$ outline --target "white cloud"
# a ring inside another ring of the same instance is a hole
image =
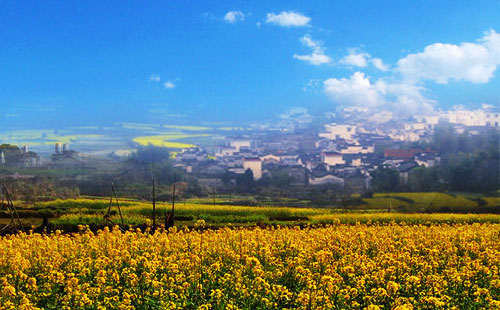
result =
[[[381,94],[362,72],[355,72],[349,79],[343,78],[339,79],[331,78],[324,81],[324,88],[327,95],[332,99],[338,103],[344,105],[360,106],[374,108],[383,105],[385,102],[384,98]]]
[[[243,21],[245,18],[245,14],[238,10],[239,11],[230,11],[226,13],[223,19],[227,22],[230,23],[234,23],[239,21]]]
[[[173,82],[169,81],[167,81],[163,84],[166,89],[172,89],[176,87],[176,86]]]
[[[371,83],[369,78],[362,72],[355,72],[349,79],[345,78],[338,79],[334,78],[327,79],[323,83],[325,93],[336,103],[345,106],[351,106],[364,107],[372,110],[381,109],[385,109],[404,114],[411,114],[416,112],[431,111],[433,110],[434,101],[426,97],[421,93],[425,91],[424,87],[405,82],[395,83],[386,81],[380,78],[376,83]]]
[[[301,55],[293,54],[293,58],[308,62],[309,64],[316,65],[327,64],[332,62],[331,58],[324,54],[324,50],[321,42],[317,41],[313,41],[309,35],[305,35],[300,39],[303,44],[308,47],[312,49],[312,53],[309,55]]]
[[[427,90],[423,87],[409,81],[389,82],[383,79],[379,79],[375,84],[375,87],[380,94],[385,97],[387,108],[399,113],[410,115],[417,113],[432,112],[434,109],[435,100],[428,98],[424,94]]]
[[[309,81],[304,85],[302,89],[303,91],[307,91],[309,89],[313,89],[321,86],[323,81],[322,79],[309,79]]]
[[[308,17],[296,12],[290,11],[283,11],[279,14],[269,13],[267,14],[266,23],[270,23],[284,27],[300,27],[307,26],[311,19]]]
[[[410,54],[398,61],[398,69],[407,79],[418,80],[431,80],[441,84],[447,84],[449,80],[454,80],[458,81],[462,80],[474,83],[486,83],[492,78],[495,71],[500,64],[500,34],[496,33],[495,30],[490,30],[476,43],[461,43],[460,45],[437,43],[426,46],[423,52],[414,54]]]
[[[368,108],[372,110],[389,110],[401,114],[406,114],[432,112],[436,101],[427,95],[427,89],[423,87],[425,81],[432,81],[442,84],[446,84],[450,81],[466,81],[474,83],[486,83],[491,80],[500,63],[500,35],[494,30],[490,30],[475,43],[463,43],[459,45],[438,43],[432,44],[424,48],[423,52],[410,54],[398,61],[396,68],[391,70],[383,61],[357,49],[349,49],[349,54],[341,59],[339,63],[355,67],[365,68],[370,64],[381,71],[388,72],[386,76],[373,81],[362,72],[355,72],[350,78],[331,78],[323,81],[323,87],[326,94],[336,103],[345,106],[355,106]]]
[[[367,59],[370,58],[370,55],[366,53],[360,52],[356,49],[352,49],[349,51],[349,55],[346,56],[341,59],[340,62],[342,64],[359,67],[366,67],[367,65]]]
[[[388,66],[379,58],[371,58],[370,61],[376,68],[384,72],[389,70],[389,66]]]
[[[159,82],[160,80],[160,76],[156,74],[152,74],[149,79],[149,81],[155,82]]]
[[[372,58],[370,54],[363,52],[356,48],[349,50],[349,54],[343,57],[339,62],[345,65],[359,67],[364,68],[370,63],[376,68],[382,71],[388,71],[388,66],[384,64],[380,58]]]
[[[293,57],[300,60],[305,61],[313,65],[318,65],[330,63],[331,61],[330,57],[327,56],[323,54],[319,54],[314,52],[310,55],[298,55],[294,54]]]
[[[317,41],[313,41],[311,37],[309,35],[305,35],[300,39],[302,43],[308,47],[309,47],[315,50],[321,50],[321,42]]]

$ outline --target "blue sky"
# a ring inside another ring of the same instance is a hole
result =
[[[458,104],[476,106],[483,104],[500,105],[500,81],[498,70],[500,63],[500,1],[458,1],[117,1],[6,1],[0,2],[0,122],[5,126],[34,126],[51,127],[128,121],[145,122],[178,122],[203,121],[214,122],[268,119],[293,107],[304,107],[313,112],[333,110],[337,106],[359,105],[374,109],[396,109],[408,114],[445,108]]]

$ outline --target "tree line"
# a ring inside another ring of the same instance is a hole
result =
[[[499,159],[500,139],[499,132],[493,128],[480,132],[474,132],[468,129],[461,133],[457,132],[451,124],[441,123],[436,126],[432,139],[428,141],[415,143],[409,147],[416,148],[429,149],[439,152],[441,159],[435,167],[418,167],[411,170],[407,182],[403,182],[397,170],[384,167],[380,167],[372,173],[372,185],[375,192],[411,191],[420,192],[442,191],[457,192],[475,192],[496,195],[500,187],[500,166]]]

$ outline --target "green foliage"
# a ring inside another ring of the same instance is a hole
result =
[[[19,147],[15,145],[7,144],[1,144],[0,147],[0,151],[9,152],[15,152],[20,151]]]
[[[500,189],[500,161],[499,157],[500,143],[500,135],[498,131],[494,129],[488,130],[487,132],[473,135],[466,131],[458,135],[450,124],[441,124],[436,127],[431,147],[441,153],[443,157],[441,166],[439,170],[440,177],[444,179],[449,191],[474,192],[490,193]]]
[[[347,199],[335,208],[308,208],[265,206],[243,206],[211,204],[205,199],[194,199],[184,203],[177,203],[175,211],[176,226],[192,226],[195,221],[202,219],[210,225],[221,226],[231,223],[237,225],[251,225],[262,224],[267,225],[280,223],[290,225],[317,223],[332,223],[333,219],[341,218],[343,223],[354,223],[371,217],[379,218],[377,214],[389,211],[395,213],[393,217],[385,216],[379,221],[383,223],[398,219],[423,223],[420,215],[414,213],[468,213],[459,218],[459,222],[467,222],[467,217],[471,216],[473,222],[476,221],[472,213],[500,213],[500,197],[487,197],[475,195],[450,194],[431,192],[425,193],[374,193],[371,198],[358,196]],[[16,206],[21,217],[28,222],[33,218],[42,218],[44,215],[51,218],[50,223],[56,228],[74,232],[77,225],[90,225],[94,229],[112,224],[103,217],[109,206],[109,199],[101,198],[84,199],[64,199],[28,204],[16,202]],[[131,199],[120,199],[121,210],[126,225],[143,225],[147,220],[152,218],[152,206],[150,202],[139,201]],[[157,221],[161,223],[166,214],[170,211],[171,204],[158,202],[156,207]],[[111,216],[114,223],[120,223],[117,205],[113,202]],[[10,214],[2,213],[0,217],[8,218]],[[414,217],[403,215],[404,213],[413,213]],[[500,220],[500,215],[494,215],[493,218]],[[442,216],[440,221],[445,222],[446,216]],[[215,203],[223,203],[222,198]],[[338,212],[349,212],[343,215]]]
[[[168,149],[149,145],[150,146],[141,147],[126,160],[123,166],[123,172],[119,175],[113,178],[116,184],[117,184],[122,188],[135,184],[139,184],[151,186],[153,175],[156,183],[157,184],[171,184],[175,181],[177,182],[183,180],[184,178],[182,171],[174,168],[171,161]]]
[[[388,210],[390,205],[394,211],[414,212],[426,212],[479,213],[500,213],[500,199],[495,201],[493,197],[489,197],[470,199],[462,195],[452,195],[443,193],[430,192],[426,193],[405,193],[375,194],[373,198],[364,198],[367,203],[366,208],[379,209],[383,209]],[[483,204],[481,201],[487,202]]]
[[[244,174],[238,176],[236,180],[237,186],[242,192],[251,192],[255,184],[254,183],[254,179],[252,170],[248,169],[247,169]]]
[[[63,200],[59,199],[58,200],[36,203],[34,207],[41,208],[46,208],[58,210],[104,210],[110,206],[109,200],[101,199],[67,199]],[[121,201],[120,204],[121,206],[125,207],[134,205],[134,203],[127,201]],[[113,204],[115,203],[113,200]]]
[[[420,192],[442,191],[445,190],[446,186],[439,173],[438,169],[434,168],[418,167],[411,170],[409,177],[409,182],[408,186],[411,191]]]
[[[500,188],[500,162],[499,158],[500,142],[500,133],[495,129],[473,134],[467,131],[460,134],[456,132],[451,124],[441,123],[435,127],[433,138],[427,146],[424,142],[419,142],[418,145],[411,145],[406,147],[425,147],[438,152],[441,159],[436,167],[420,167],[410,170],[407,184],[401,181],[397,171],[382,167],[372,172],[372,179],[373,190],[377,192],[407,191],[422,192],[442,192],[447,191],[493,193]]]
[[[14,200],[18,200],[30,203],[34,203],[38,201],[44,201],[58,199],[62,199],[75,198],[79,196],[79,189],[75,186],[71,184],[57,184],[45,178],[38,178],[30,180],[12,180],[8,182],[8,186],[11,196]]]
[[[270,177],[270,182],[273,186],[278,187],[289,186],[291,181],[291,178],[287,172],[275,171],[274,173],[273,171],[271,178]]]
[[[372,179],[372,186],[374,191],[379,192],[389,192],[398,191],[400,187],[400,179],[398,171],[388,168],[380,167],[376,170],[371,173]]]
[[[13,164],[17,163],[22,153],[20,149],[15,145],[7,144],[1,144],[0,147],[0,152],[3,150],[5,158],[7,167],[8,166],[12,166]]]

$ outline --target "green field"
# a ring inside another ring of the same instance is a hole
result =
[[[23,130],[13,130],[6,132],[0,132],[0,144],[5,143],[19,146],[28,145],[36,152],[49,150],[56,143],[70,143],[72,148],[78,151],[84,150],[89,151],[103,151],[110,152],[130,148],[130,142],[134,147],[151,145],[173,149],[192,148],[204,143],[208,143],[217,138],[216,132],[227,134],[232,131],[240,131],[245,129],[238,127],[225,127],[221,128],[199,124],[175,124],[117,123],[109,127],[95,126],[81,126],[55,130],[50,128]]]
[[[375,210],[379,209],[404,212],[441,212],[464,213],[469,213],[500,212],[500,197],[480,197],[474,198],[463,195],[459,195],[443,193],[432,193],[384,193],[374,194],[373,198],[366,198],[362,200],[367,204],[363,204],[357,207]]]
[[[488,222],[500,223],[500,197],[472,197],[439,193],[389,193],[387,194],[376,194],[371,198],[365,198],[356,204],[325,208],[271,206],[260,205],[252,206],[228,205],[226,198],[219,198],[214,201],[207,199],[194,199],[178,202],[175,209],[176,227],[192,227],[197,220],[203,220],[210,226],[215,227],[224,226],[287,225],[376,223],[401,222],[419,224],[425,224],[430,222],[449,223]],[[18,214],[24,224],[38,226],[44,216],[49,218],[52,227],[73,231],[79,225],[88,225],[96,229],[121,223],[121,218],[128,227],[150,224],[153,217],[152,202],[127,199],[120,199],[120,205],[123,217],[120,217],[115,201],[112,205],[111,216],[107,221],[104,216],[110,205],[108,198],[87,197],[79,199],[58,200],[28,204],[16,201]],[[160,225],[171,208],[171,203],[156,203],[156,223]],[[4,207],[0,213],[0,224],[9,223],[9,216]]]

